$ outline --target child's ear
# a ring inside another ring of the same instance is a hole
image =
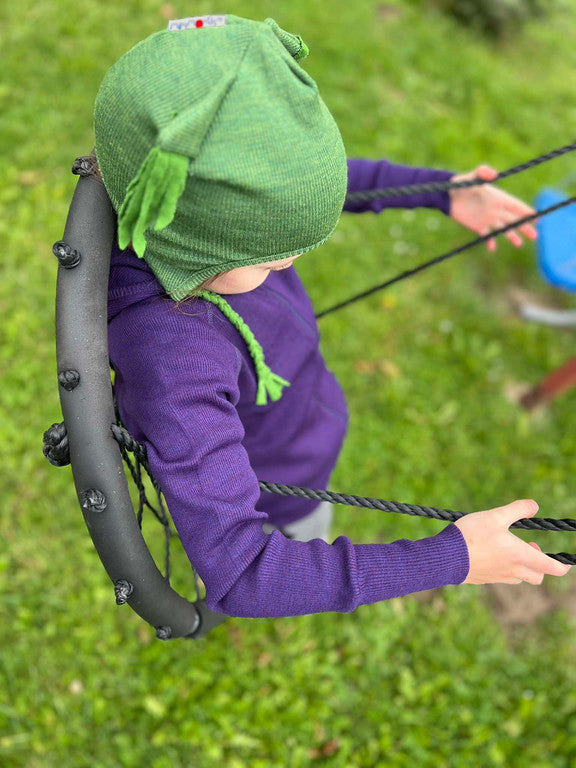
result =
[[[288,32],[281,28],[273,18],[267,18],[264,23],[268,24],[273,30],[276,35],[291,55],[297,60],[305,58],[309,53],[309,49],[308,47],[300,36]]]

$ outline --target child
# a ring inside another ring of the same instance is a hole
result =
[[[348,191],[452,178],[451,172],[406,168],[383,161],[347,160],[340,133],[313,80],[297,62],[308,53],[302,38],[282,30],[273,19],[258,22],[230,15],[197,20],[192,28],[161,31],[141,41],[116,62],[103,80],[95,104],[96,155],[102,179],[118,215],[118,242],[112,253],[109,292],[109,355],[116,373],[115,392],[122,420],[134,438],[146,445],[151,472],[159,483],[186,552],[206,586],[207,607],[224,614],[248,617],[277,617],[331,611],[349,612],[361,605],[449,584],[541,582],[544,574],[564,575],[569,569],[508,532],[511,522],[536,513],[536,502],[524,501],[466,516],[434,536],[417,541],[402,540],[387,544],[355,544],[342,535],[329,544],[330,507],[307,500],[260,494],[258,479],[326,488],[344,439],[348,418],[343,393],[321,357],[313,307],[293,267],[294,261],[326,241],[335,230]],[[532,209],[498,189],[485,187],[345,206],[345,210],[358,212],[400,205],[436,207],[471,229],[488,231]],[[497,171],[483,166],[475,172],[491,179]]]

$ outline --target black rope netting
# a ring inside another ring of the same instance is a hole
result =
[[[179,538],[171,528],[169,518],[163,502],[160,487],[151,474],[147,459],[146,446],[133,439],[122,423],[115,399],[114,402],[117,423],[110,427],[138,491],[138,503],[137,518],[141,528],[144,508],[148,507],[165,530],[165,578],[170,581],[170,545],[172,536]],[[423,516],[445,521],[455,521],[467,513],[397,502],[263,481],[259,481],[260,489],[265,492],[295,497],[416,516]],[[438,182],[364,191],[347,195],[346,201],[362,201],[385,197],[395,197],[491,184],[572,151],[576,149],[576,142],[560,148],[502,172],[493,180],[474,179],[456,182]],[[460,253],[528,222],[549,214],[575,202],[576,196],[558,204],[511,223],[439,256],[331,307],[317,314],[318,319],[323,317]],[[44,454],[51,463],[60,466],[70,463],[69,451],[65,427],[63,423],[52,425],[44,434]],[[542,530],[560,532],[576,532],[576,520],[570,519],[524,518],[512,524],[511,528],[527,530]],[[142,475],[142,467],[147,472],[158,498],[158,509],[148,501]],[[561,553],[546,553],[549,557],[570,565],[576,564],[576,554]],[[197,573],[193,567],[196,596],[199,597],[200,587]],[[118,585],[117,593],[123,600],[122,585]],[[129,453],[133,453],[134,461],[130,458]]]
[[[172,536],[179,538],[177,534],[172,530],[167,512],[164,505],[160,487],[150,471],[147,459],[146,447],[134,439],[122,423],[116,400],[114,397],[114,406],[117,423],[111,426],[112,432],[119,446],[123,460],[128,466],[139,495],[138,502],[137,519],[141,529],[144,507],[147,506],[164,529],[165,537],[165,578],[170,584],[170,546]],[[149,503],[141,474],[141,468],[144,468],[156,492],[158,503],[158,509]],[[200,586],[198,574],[192,565],[196,599],[200,600]],[[134,456],[133,464],[128,453],[132,452]]]

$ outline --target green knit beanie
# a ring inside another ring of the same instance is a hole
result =
[[[193,24],[170,23],[169,29],[151,34],[118,59],[105,76],[97,94],[94,112],[96,154],[102,178],[118,217],[118,241],[121,249],[131,242],[133,250],[147,261],[160,283],[174,300],[183,299],[210,276],[238,267],[280,259],[308,251],[324,243],[334,231],[343,208],[347,183],[346,155],[339,129],[319,94],[317,85],[297,61],[309,53],[301,37],[282,30],[272,18],[260,22],[229,15],[196,18]]]

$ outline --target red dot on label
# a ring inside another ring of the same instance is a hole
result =
[[[195,26],[198,28],[199,28],[203,27],[204,23],[203,20],[198,20],[195,22]]]

